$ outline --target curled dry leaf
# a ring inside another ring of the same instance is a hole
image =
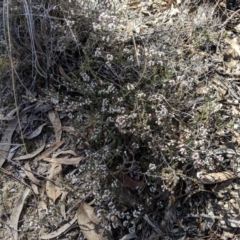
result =
[[[42,154],[35,158],[35,160],[40,161],[38,160],[42,160],[42,159],[47,157],[61,146],[63,145],[64,141],[60,141],[56,143],[52,146],[44,151]]]
[[[81,157],[71,158],[66,157],[62,158],[45,158],[42,160],[52,163],[56,163],[66,165],[72,165],[79,164],[79,163],[83,158],[83,156],[79,156]]]
[[[38,186],[36,184],[32,183],[31,184],[32,191],[33,191],[35,195],[39,195],[39,193]]]
[[[231,45],[232,49],[234,49],[240,57],[240,44],[237,38],[235,38],[231,39],[227,37],[226,39],[225,37],[225,41]]]
[[[75,133],[76,131],[74,127],[70,126],[64,126],[63,125],[62,130],[67,132],[71,134]]]
[[[45,186],[40,187],[38,188],[39,194],[38,206],[41,210],[42,211],[38,211],[39,217],[39,218],[43,218],[48,212],[47,203],[46,205],[47,199],[45,192]]]
[[[130,233],[124,236],[120,239],[118,240],[125,240],[136,239],[137,237],[138,236],[134,233]]]
[[[2,167],[3,163],[4,163],[6,158],[7,158],[9,150],[10,149],[12,136],[18,123],[17,119],[14,119],[10,121],[8,126],[6,130],[4,132],[1,139],[1,143],[3,143],[4,144],[0,145],[0,167]]]
[[[28,135],[26,135],[23,137],[29,140],[32,139],[36,137],[41,133],[43,128],[46,124],[47,123],[45,123],[41,125],[30,134]]]
[[[77,218],[79,226],[84,236],[87,240],[107,240],[107,238],[103,236],[103,230],[99,228],[99,224],[100,220],[95,215],[93,207],[92,207],[85,203],[81,203],[77,211]]]
[[[60,228],[55,231],[45,235],[41,236],[40,235],[40,239],[50,239],[55,238],[64,233],[65,231],[66,233],[66,230],[72,226],[77,219],[77,216],[76,216],[68,223],[67,223]]]
[[[218,173],[202,174],[197,174],[198,179],[202,182],[200,183],[207,184],[214,184],[218,183],[232,179],[238,178],[232,173],[230,172],[220,172]]]
[[[20,215],[24,205],[24,202],[28,195],[30,191],[30,189],[28,188],[26,188],[18,200],[16,204],[16,205],[13,210],[9,221],[9,225],[7,226],[12,226],[8,229],[11,236],[12,238],[10,239],[18,239],[18,223]]]
[[[13,160],[24,160],[33,158],[43,151],[46,145],[47,144],[43,143],[42,146],[33,152],[29,154],[26,154],[26,155],[14,158]]]
[[[24,165],[25,171],[25,173],[31,181],[35,184],[39,186],[42,186],[42,181],[41,181],[34,176],[31,170],[29,163],[28,162]]]
[[[19,106],[15,108],[9,112],[6,116],[7,118],[11,118],[14,117],[15,113],[20,110]]]
[[[12,160],[13,156],[14,156],[16,151],[21,145],[16,145],[16,146],[11,148],[9,151],[7,158],[8,160]]]
[[[137,181],[133,179],[129,176],[126,174],[119,174],[116,176],[118,180],[122,183],[123,183],[124,187],[125,187],[135,190],[139,187],[142,187],[144,185],[144,181],[143,179],[138,181]]]
[[[12,110],[5,116],[4,114],[0,114],[0,120],[8,121],[13,119],[17,117],[15,116],[14,116],[17,111],[18,109],[19,111],[19,107],[16,108]]]
[[[61,140],[62,131],[62,127],[60,119],[57,113],[53,111],[49,111],[48,116],[53,126],[55,134],[56,142],[57,142]]]
[[[56,181],[58,177],[59,178],[62,171],[62,167],[61,165],[56,163],[52,163],[51,166],[50,170],[50,174],[48,178],[53,181],[50,181],[48,180],[46,183],[46,193],[49,198],[53,200],[54,204],[56,200],[60,195],[61,195],[63,191],[62,190],[59,186],[55,186],[57,185],[53,182],[54,181]]]
[[[61,204],[60,209],[63,219],[66,219],[66,208],[65,201],[68,194],[68,192],[63,192],[61,198]]]
[[[51,155],[54,157],[52,158],[57,158],[59,155],[64,154],[70,154],[74,156],[77,156],[76,152],[75,152],[72,150],[68,150],[66,151],[60,151],[55,154]]]

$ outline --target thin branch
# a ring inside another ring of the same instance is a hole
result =
[[[159,234],[161,236],[162,236],[162,232],[149,218],[147,214],[145,214],[144,217],[143,217],[146,222],[153,228],[155,232]]]
[[[222,27],[224,27],[234,16],[238,13],[240,13],[240,9],[239,9],[233,13],[229,18],[227,18],[221,26]]]
[[[10,25],[9,20],[10,22],[9,9],[9,2],[6,3],[7,11],[7,22],[6,20],[7,26],[7,34],[8,46],[9,58],[11,66],[11,76],[13,92],[14,98],[15,106],[17,110],[16,112],[19,128],[21,136],[22,141],[24,145],[25,152],[27,153],[26,145],[24,139],[22,130],[22,126],[21,124],[19,110],[17,100],[16,92],[16,88],[14,74],[14,67],[12,53],[12,43],[10,29]]]
[[[202,214],[188,214],[187,217],[199,218],[204,217],[202,218],[207,218],[219,220],[225,220],[231,223],[233,223],[239,225],[240,228],[240,221],[235,220],[231,219],[225,219],[227,218],[212,215]]]

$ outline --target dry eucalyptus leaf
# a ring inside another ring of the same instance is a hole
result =
[[[77,216],[76,216],[68,223],[67,223],[60,228],[55,231],[45,235],[41,236],[40,235],[40,239],[50,239],[55,238],[64,233],[65,231],[66,233],[66,230],[72,226],[77,219]]]
[[[75,133],[76,131],[74,127],[68,126],[64,126],[63,125],[62,130],[67,132],[70,133]]]
[[[126,240],[137,239],[137,235],[134,233],[130,233],[124,236],[120,239],[118,240]]]
[[[180,12],[178,8],[171,7],[170,11],[168,11],[168,16],[172,16],[171,17],[178,15]]]
[[[229,39],[231,38],[225,38],[225,41],[231,45],[232,49],[234,49],[238,54],[240,57],[240,44],[237,38]]]
[[[31,181],[35,184],[39,186],[42,186],[42,181],[36,178],[33,174],[30,167],[29,163],[28,162],[24,165],[25,171],[25,173]]]
[[[18,107],[16,108],[15,108],[6,115],[7,118],[12,118],[19,109],[20,111],[20,108]]]
[[[3,121],[1,120],[6,120],[5,117],[5,115],[1,113],[0,116],[0,120]]]
[[[129,5],[127,6],[134,7],[138,7],[138,5],[142,2],[140,1],[133,1],[125,4]]]
[[[16,150],[22,145],[16,145],[16,146],[11,148],[9,151],[7,158],[8,160],[12,160],[14,155],[15,155]]]
[[[221,235],[221,239],[234,239],[235,235],[234,233],[226,232],[228,231],[223,231]]]
[[[240,24],[239,24],[235,26],[234,28],[239,34],[240,32]]]
[[[74,156],[77,156],[76,152],[75,152],[72,150],[68,150],[64,151],[60,151],[52,155],[53,158],[57,158],[60,154],[70,154]]]
[[[226,73],[229,73],[230,74],[237,64],[239,62],[237,60],[233,60],[233,58],[230,62],[226,63],[226,67],[227,67]]]
[[[44,217],[47,212],[48,214],[48,210],[46,202],[47,202],[47,197],[45,193],[45,186],[40,187],[38,188],[39,194],[38,206],[41,210],[42,211],[38,211],[39,217],[42,218]]]
[[[228,48],[224,54],[224,61],[231,61],[232,59],[237,60],[239,57],[238,53],[234,50],[234,49],[230,48],[229,49]]]
[[[42,159],[47,157],[52,153],[58,149],[59,147],[63,145],[64,141],[60,141],[54,144],[54,145],[47,149],[39,156],[34,159],[38,161],[41,160],[42,160]]]
[[[68,80],[71,84],[72,80],[69,76],[68,78],[68,76],[65,72],[61,66],[59,66],[59,71],[61,74],[65,79],[66,80]]]
[[[29,140],[32,139],[36,137],[41,133],[43,128],[46,124],[47,123],[45,123],[41,125],[30,134],[28,135],[26,135],[23,137]]]
[[[18,224],[19,218],[23,208],[25,199],[26,199],[30,191],[30,189],[28,188],[26,188],[18,200],[16,204],[16,205],[13,210],[10,218],[9,223],[7,226],[12,226],[8,230],[12,237],[11,239],[18,239]]]
[[[32,191],[33,191],[35,195],[39,195],[39,193],[38,186],[36,184],[32,183],[31,184]]]
[[[61,214],[64,220],[65,218],[66,220],[66,208],[65,201],[68,194],[68,192],[63,192],[61,198],[61,204],[60,208]]]
[[[55,134],[56,142],[57,142],[61,140],[62,131],[62,127],[60,119],[57,113],[53,111],[49,111],[48,116],[53,126]]]
[[[218,172],[220,173],[216,173],[204,174],[205,175],[199,174],[199,175],[198,179],[202,182],[200,183],[207,184],[214,184],[222,182],[228,180],[237,178],[236,177],[233,173],[229,172]]]
[[[57,186],[52,182],[51,181],[47,181],[46,186],[46,193],[49,198],[55,203],[56,199],[62,194],[62,192],[61,188]]]
[[[17,126],[18,122],[17,119],[14,119],[10,121],[9,124],[7,128],[4,132],[2,136],[1,141],[0,143],[2,143],[4,144],[0,144],[0,167],[2,167],[3,164],[8,155],[8,153],[10,149],[12,136],[14,131]]]
[[[105,237],[103,237],[103,230],[98,228],[100,220],[95,215],[93,207],[92,207],[85,203],[81,203],[77,211],[77,217],[79,226],[84,236],[87,240],[107,240],[107,238]]]
[[[56,163],[66,165],[72,165],[79,164],[79,163],[83,158],[83,156],[79,156],[81,157],[71,158],[66,157],[62,158],[45,158],[42,160],[52,163]]]
[[[141,180],[135,180],[131,178],[131,177],[126,174],[119,174],[116,176],[119,181],[125,186],[123,187],[129,188],[135,190],[138,188],[143,186],[144,185],[144,181],[143,179]]]
[[[16,116],[10,117],[3,115],[5,114],[0,114],[0,120],[3,121],[9,121],[14,119],[15,117]]]
[[[46,145],[46,143],[43,143],[42,146],[33,152],[29,154],[26,154],[26,155],[14,158],[13,160],[24,160],[33,158],[37,155],[43,151]]]
[[[5,116],[5,115],[1,113],[0,116],[0,120],[8,121],[13,119],[17,117],[15,116],[14,116],[17,111],[18,109],[19,111],[19,107],[16,108],[11,111]]]
[[[56,186],[56,184],[51,181],[48,180],[46,183],[46,193],[49,198],[53,200],[54,204],[56,200],[60,195],[61,195],[63,191],[60,187]],[[56,163],[52,163],[51,165],[50,172],[48,179],[55,181],[60,177],[62,171],[62,167],[61,165]]]

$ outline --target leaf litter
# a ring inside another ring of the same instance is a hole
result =
[[[28,188],[26,188],[23,192],[21,196],[18,200],[14,208],[10,217],[9,226],[9,235],[12,236],[13,239],[18,239],[18,224],[20,215],[24,206],[24,203],[27,197],[30,192],[30,189]]]
[[[50,111],[48,115],[53,127],[55,133],[56,143],[46,149],[46,144],[47,143],[43,142],[40,147],[31,153],[17,157],[16,157],[11,161],[23,161],[28,160],[24,165],[25,173],[31,183],[32,189],[40,198],[38,203],[41,208],[48,211],[46,203],[42,194],[46,191],[46,195],[55,203],[62,193],[62,199],[63,203],[67,196],[67,192],[64,192],[58,184],[61,177],[62,172],[62,168],[61,164],[67,163],[68,165],[75,164],[79,163],[82,159],[82,157],[75,157],[78,155],[72,150],[60,151],[54,154],[50,161],[51,162],[49,170],[49,174],[44,181],[40,180],[35,177],[30,165],[30,161],[37,162],[43,159],[50,160],[46,157],[48,157],[64,144],[64,141],[61,141],[61,136],[62,132],[61,127],[61,123],[57,113]],[[17,201],[10,220],[11,229],[14,230],[11,232],[13,239],[18,239],[18,224],[20,213],[24,206],[24,202],[26,198],[30,191],[27,187],[20,199]],[[4,140],[4,144],[1,145],[1,152],[2,150],[1,159],[1,164],[3,164],[8,155],[10,148],[11,144],[12,136],[16,128],[18,123],[16,119],[14,119],[9,121],[8,127],[2,137],[2,143]],[[42,239],[54,238],[54,236],[58,236],[68,228],[77,220],[76,216],[74,221],[74,218],[70,221],[70,225],[66,224],[53,233],[42,236]],[[47,124],[45,123],[40,125],[37,129],[27,136],[24,137],[27,139],[32,139],[40,135],[44,126]],[[66,219],[65,204],[61,204],[61,211]],[[68,156],[72,155],[76,158],[70,158],[66,157],[62,158],[55,158],[60,155]],[[27,114],[33,107],[29,107],[23,111]],[[12,150],[12,156],[13,156],[19,145]],[[55,162],[61,162],[59,163],[53,163]],[[14,214],[15,211],[18,214]]]
[[[63,191],[62,191],[61,187],[57,186],[56,183],[60,178],[62,172],[62,168],[61,164],[55,163],[51,163],[49,173],[50,171],[48,178],[50,180],[47,180],[46,185],[46,193],[49,198],[55,203],[56,199],[61,195]],[[53,181],[50,181],[51,180]]]
[[[17,157],[16,156],[13,160],[17,161],[22,160],[27,160],[33,158],[43,151],[45,149],[46,143],[44,142],[40,147],[31,153],[21,156]]]
[[[85,203],[81,203],[77,211],[77,217],[78,223],[80,228],[83,233],[84,237],[89,240],[105,240],[109,239],[105,237],[104,236],[103,230],[99,227],[100,219],[97,218],[94,212],[94,208],[91,206]]]

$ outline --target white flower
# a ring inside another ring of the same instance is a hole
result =
[[[181,148],[179,151],[180,153],[184,155],[187,154],[186,149],[185,148]]]
[[[128,82],[127,86],[127,90],[134,90],[135,88],[136,87],[132,84],[129,84]]]
[[[86,72],[81,72],[80,74],[82,77],[84,81],[88,82],[90,79],[90,78]]]
[[[111,30],[115,30],[116,29],[116,25],[113,23],[109,23],[108,25],[108,29]]]
[[[96,56],[94,57],[101,57],[102,55],[100,48],[97,48],[95,51],[94,55]]]
[[[108,18],[108,14],[104,12],[102,13],[101,13],[98,19],[100,21],[104,21]]]
[[[112,61],[113,59],[113,55],[111,54],[107,54],[106,58],[108,62],[109,61]]]
[[[132,147],[136,149],[140,148],[139,147],[139,145],[138,144],[134,142],[133,144],[132,142]]]
[[[146,96],[146,94],[142,92],[138,93],[137,96],[138,98],[142,98]]]
[[[94,31],[101,30],[101,25],[94,22],[92,23],[93,29]]]
[[[149,165],[149,170],[152,171],[156,169],[156,165],[151,163]]]

